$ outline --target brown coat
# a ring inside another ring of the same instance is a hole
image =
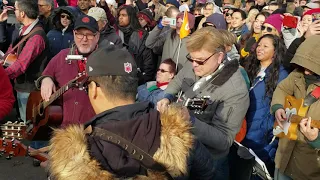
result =
[[[106,180],[117,179],[110,173],[102,169],[97,161],[89,155],[87,140],[83,126],[73,125],[63,129],[55,130],[51,142],[49,154],[50,163],[49,168],[51,174],[55,180],[86,180],[90,179],[99,180]],[[170,106],[167,112],[161,113],[161,133],[160,140],[161,138],[160,146],[153,156],[156,161],[163,164],[167,169],[171,176],[175,177],[187,174],[187,158],[194,142],[194,138],[190,130],[191,126],[185,111],[182,110],[173,106]],[[132,179],[153,179],[162,180],[166,179],[162,174],[155,172],[148,171],[148,176],[137,176]]]
[[[299,130],[297,141],[291,141],[287,139],[283,138],[279,140],[279,143],[275,158],[276,168],[280,169],[280,172],[284,173],[294,179],[301,180],[320,180],[320,149],[313,149],[305,140],[303,135]],[[274,93],[271,105],[279,104],[284,105],[285,97],[290,94],[296,98],[305,98],[307,94],[311,92],[318,86],[320,86],[320,83],[314,84],[310,84],[306,91],[306,85],[303,73],[295,70],[285,79],[278,85]],[[320,120],[320,99],[310,106],[307,114],[308,118],[310,116],[314,120]]]

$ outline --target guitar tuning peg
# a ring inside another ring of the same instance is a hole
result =
[[[6,150],[2,149],[0,151],[0,157],[2,157],[4,155],[5,151]]]
[[[12,158],[14,155],[13,151],[10,151],[8,156],[5,158],[8,160],[12,159]]]

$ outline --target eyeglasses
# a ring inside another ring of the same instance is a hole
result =
[[[226,16],[232,16],[233,13],[226,13]]]
[[[69,15],[67,15],[61,14],[60,16],[62,19],[67,18],[69,21],[71,19]]]
[[[264,31],[266,28],[267,32],[272,32],[273,30],[273,28],[264,26],[261,26],[261,30]]]
[[[95,34],[82,34],[75,31],[75,36],[79,39],[83,39],[85,37],[89,40],[95,39],[93,38],[96,36],[96,32]]]
[[[213,53],[213,54],[203,61],[201,61],[195,60],[191,58],[190,54],[189,54],[186,56],[187,60],[191,62],[192,64],[194,62],[198,64],[199,65],[203,65],[216,53]]]
[[[88,93],[89,85],[91,82],[95,82],[96,86],[96,87],[100,87],[100,84],[92,80],[86,80],[81,87],[87,92],[85,93]]]
[[[181,3],[188,2],[188,0],[180,0]]]
[[[163,69],[158,69],[157,71],[158,73],[160,70],[161,73],[170,72]]]

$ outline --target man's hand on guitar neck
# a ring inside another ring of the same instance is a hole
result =
[[[284,109],[281,108],[279,109],[275,112],[275,117],[279,126],[283,129],[282,122],[286,120],[287,116],[286,118],[286,113]]]
[[[300,125],[300,130],[305,137],[310,141],[314,141],[318,137],[319,133],[319,129],[317,128],[312,128],[311,125],[311,117],[307,118],[302,119],[299,125]]]
[[[41,95],[44,101],[49,101],[50,97],[52,94],[52,93],[56,91],[56,87],[53,81],[50,77],[47,77],[43,79],[41,83]]]

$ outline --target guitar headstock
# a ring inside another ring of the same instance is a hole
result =
[[[26,130],[27,126],[22,122],[17,122],[17,121],[13,123],[10,121],[8,121],[8,122],[0,126],[1,127],[2,137],[7,138],[22,139],[23,137],[23,135]]]
[[[84,71],[79,73],[78,74],[78,75],[67,84],[67,89],[72,88],[72,87],[79,88],[79,90],[83,90],[85,89],[83,85],[88,78],[87,79],[86,72]]]
[[[0,138],[0,157],[5,156],[7,160],[8,159],[11,159],[12,157],[21,156],[26,156],[27,154],[27,149],[22,143],[18,141],[13,138],[11,139],[6,139],[4,136],[1,140]]]
[[[195,114],[202,114],[209,104],[211,104],[210,96],[202,96],[204,97],[196,98],[189,98],[184,102],[184,106],[185,106],[190,110],[194,111]]]

